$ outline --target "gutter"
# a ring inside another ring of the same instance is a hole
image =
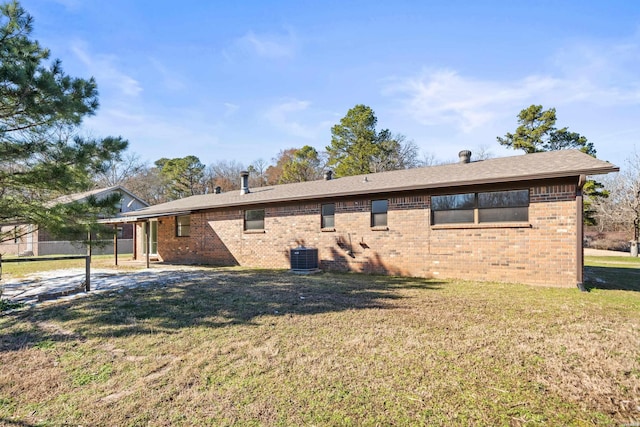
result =
[[[153,214],[155,213],[123,217],[118,217],[101,219],[96,222],[103,224],[114,224],[129,223],[140,222],[153,218],[158,218],[170,216],[186,215],[191,213],[193,211],[178,211],[180,212],[161,213]]]
[[[243,196],[243,200],[235,200],[226,203],[198,205],[191,206],[187,212],[184,207],[166,210],[161,210],[147,214],[143,210],[131,212],[130,215],[139,218],[147,218],[180,215],[202,210],[245,206],[265,204],[272,204],[285,202],[315,200],[337,197],[344,197],[374,194],[380,194],[420,190],[427,190],[437,188],[454,188],[467,186],[491,184],[496,183],[517,182],[561,178],[569,178],[573,176],[581,176],[605,174],[619,171],[618,167],[613,166],[609,168],[588,169],[580,171],[556,173],[535,174],[515,177],[506,177],[491,179],[469,180],[448,183],[440,182],[428,184],[403,186],[389,188],[371,189],[361,189],[349,191],[333,192],[304,196],[282,197],[267,199],[254,198]],[[260,193],[251,193],[247,195],[255,195]],[[129,216],[125,212],[122,216]],[[136,212],[141,213],[136,216]]]

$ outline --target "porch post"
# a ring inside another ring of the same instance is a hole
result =
[[[137,238],[137,227],[138,223],[134,222],[132,225],[133,246],[133,260],[138,260],[137,253],[138,255]]]
[[[87,256],[89,257],[89,261],[91,259],[92,255],[92,236],[91,231],[88,231],[88,239],[87,252]]]
[[[576,229],[576,270],[577,268],[576,274],[577,286],[582,292],[586,291],[583,281],[584,259],[584,247],[583,249],[584,234],[583,221],[584,223],[583,212],[583,187],[586,182],[586,175],[580,175],[577,186],[576,197],[576,222],[577,220]]]
[[[114,235],[113,239],[114,251],[114,260],[115,266],[118,266],[118,248],[117,246],[118,242],[117,231],[117,224],[114,224]]]
[[[148,219],[145,223],[145,238],[147,243],[146,246],[146,268],[150,268],[150,253],[151,245],[150,226],[150,222]]]
[[[91,290],[90,277],[90,256],[85,257],[85,292],[89,292]]]

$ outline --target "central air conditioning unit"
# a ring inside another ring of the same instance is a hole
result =
[[[299,247],[290,250],[290,256],[291,270],[295,272],[310,272],[318,270],[318,252],[317,248],[311,248]]]

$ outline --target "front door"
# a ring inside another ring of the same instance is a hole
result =
[[[158,225],[157,220],[152,220],[147,223],[148,228],[144,228],[149,231],[149,237],[145,234],[143,241],[143,254],[146,255],[147,253],[147,243],[150,239],[150,246],[151,250],[149,254],[150,256],[157,255]]]

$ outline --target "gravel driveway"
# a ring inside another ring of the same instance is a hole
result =
[[[81,297],[88,295],[84,290],[85,272],[84,268],[75,268],[35,273],[24,277],[7,280],[3,279],[0,284],[4,289],[2,293],[2,299],[18,303],[35,304],[54,299],[63,300]],[[210,275],[212,270],[199,267],[181,266],[155,266],[149,269],[137,270],[91,269],[91,293],[117,291],[126,288],[131,288],[158,285],[164,286],[202,276],[206,270]]]

